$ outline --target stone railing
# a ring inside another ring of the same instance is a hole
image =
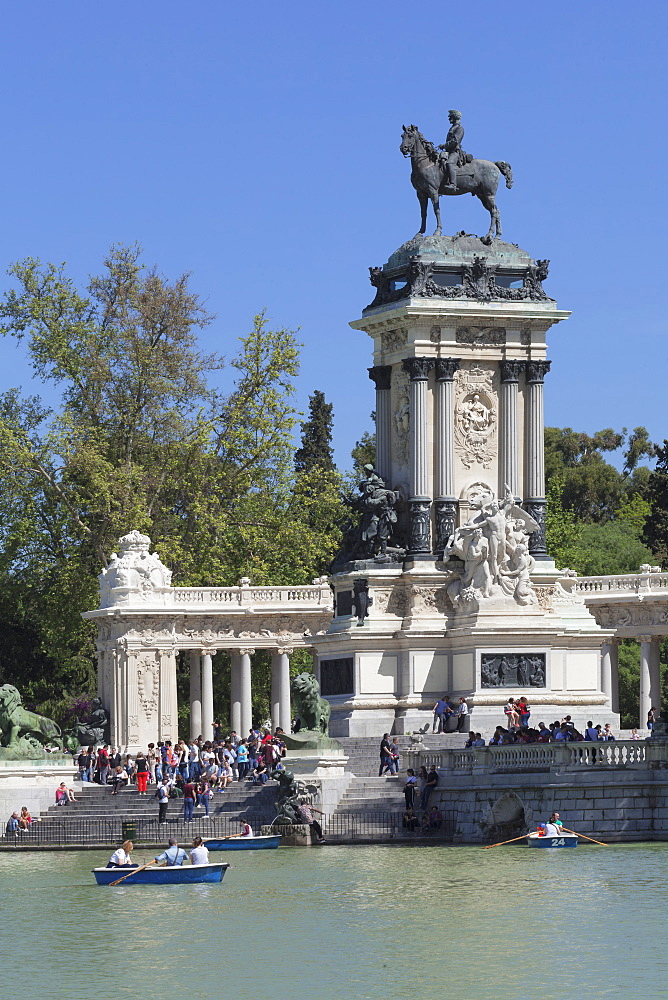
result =
[[[405,752],[407,766],[417,767],[435,765],[437,769],[454,773],[503,773],[576,769],[585,766],[639,768],[648,768],[662,761],[668,761],[668,743],[649,741],[579,742],[575,743],[533,744],[473,748],[466,750],[428,750],[412,749]]]
[[[621,575],[582,577],[575,578],[569,588],[571,592],[593,597],[613,594],[626,595],[634,594],[643,595],[656,591],[661,592],[668,590],[668,573],[658,572],[654,572]]]
[[[223,606],[230,609],[235,608],[251,609],[255,607],[270,607],[293,609],[319,608],[333,610],[333,602],[330,588],[326,583],[300,586],[264,587],[243,586],[210,588],[180,587],[172,589],[174,604],[202,606],[204,605]]]

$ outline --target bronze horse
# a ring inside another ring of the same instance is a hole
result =
[[[412,166],[411,181],[416,191],[421,209],[421,226],[418,235],[423,235],[426,231],[427,203],[431,200],[437,224],[434,235],[442,235],[439,199],[440,194],[459,195],[469,193],[478,197],[490,214],[490,229],[481,242],[488,244],[502,233],[500,218],[495,199],[500,176],[504,175],[507,189],[512,187],[513,180],[511,166],[502,160],[494,162],[475,158],[457,169],[456,188],[454,192],[445,190],[448,178],[440,164],[438,151],[433,144],[424,138],[416,125],[404,126],[400,150],[405,157],[410,155]]]

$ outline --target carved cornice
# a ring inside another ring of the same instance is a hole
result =
[[[427,357],[413,357],[402,360],[402,369],[409,374],[411,381],[427,381],[429,374],[435,364],[435,359]]]
[[[369,377],[375,384],[377,390],[390,390],[391,386],[391,381],[392,365],[378,365],[368,369]]]
[[[460,369],[460,359],[452,358],[437,358],[435,365],[436,381],[453,381],[455,372]]]
[[[551,366],[551,362],[546,360],[531,360],[526,362],[526,378],[527,384],[538,384],[543,383],[545,375],[550,371]]]
[[[519,377],[525,370],[526,362],[519,360],[503,360],[500,367],[501,373],[501,379],[502,383],[515,383],[519,381]]]

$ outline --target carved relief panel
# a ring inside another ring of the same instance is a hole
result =
[[[158,697],[160,682],[160,674],[159,655],[154,652],[141,652],[136,655],[137,683],[137,689],[140,708],[148,722],[156,716],[158,708]]]
[[[393,415],[393,437],[394,443],[393,454],[399,465],[407,466],[409,457],[410,414],[409,375],[399,367],[395,367],[392,399]]]
[[[470,469],[476,465],[489,470],[496,453],[498,399],[493,387],[493,371],[475,364],[455,372],[455,449],[464,467]]]

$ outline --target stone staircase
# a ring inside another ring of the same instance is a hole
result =
[[[379,750],[381,739],[377,737],[338,737],[338,741],[342,746],[349,759],[346,769],[353,772],[357,777],[377,777],[380,763]],[[430,750],[437,749],[463,749],[465,743],[468,738],[468,734],[451,733],[438,735],[434,734],[424,734],[422,746]],[[406,750],[416,746],[408,736],[402,736],[398,738],[401,751],[399,766],[401,772],[405,772],[406,768],[412,766],[410,762],[410,754],[406,754]]]
[[[169,836],[184,842],[195,836],[221,836],[238,832],[238,820],[243,814],[255,828],[271,823],[275,816],[276,784],[271,782],[264,786],[254,786],[248,782],[235,783],[222,792],[216,791],[210,802],[210,819],[206,819],[203,808],[196,808],[193,823],[183,823],[183,799],[170,800],[165,825],[158,825],[158,801],[154,794],[155,786],[149,785],[147,794],[141,797],[134,786],[123,789],[118,795],[112,795],[112,787],[77,782],[75,788],[77,801],[66,806],[51,806],[29,830],[12,839],[16,846],[24,847],[69,844],[94,847],[127,839],[140,840],[149,844],[166,842]]]

